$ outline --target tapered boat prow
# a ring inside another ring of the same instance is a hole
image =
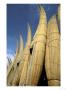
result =
[[[30,46],[28,47],[30,47],[31,41],[31,28],[28,22],[28,34],[27,38],[26,47]]]
[[[23,40],[21,34],[20,35],[20,51],[19,52],[23,51],[24,47]]]
[[[39,36],[44,35],[42,36],[46,37],[46,32],[47,22],[46,13],[43,7],[40,5],[39,9],[39,13],[40,17],[39,18],[39,22],[37,28],[37,29],[33,38],[33,41],[31,43],[31,48],[36,41],[37,41],[38,37]],[[44,28],[44,29],[43,30],[43,28]]]
[[[38,26],[35,34],[33,38],[33,41],[38,34],[42,35],[40,34],[45,34],[46,36],[46,33],[44,29],[42,29],[41,30],[41,25],[42,27],[43,28],[43,27],[46,28],[47,21],[46,17],[46,13],[43,7],[41,6],[40,5],[39,13],[40,17]]]
[[[50,30],[50,33],[53,32],[51,33],[56,32],[60,33],[59,32],[57,23],[56,16],[56,15],[53,15],[49,21],[48,23],[48,27],[47,34],[49,31]],[[50,28],[50,29],[49,29],[49,28]]]

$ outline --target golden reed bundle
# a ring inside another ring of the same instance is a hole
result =
[[[31,32],[29,24],[28,27],[28,34],[27,38],[26,47],[24,48],[22,58],[20,57],[22,60],[21,61],[19,64],[18,69],[17,67],[16,72],[13,80],[12,85],[22,85],[23,83],[21,82],[24,82],[26,76],[26,72],[27,66],[26,66],[29,59],[30,52],[30,48],[31,38]],[[22,79],[22,77],[23,77],[23,78]]]
[[[17,68],[17,63],[18,63],[20,59],[16,59],[20,57],[18,56],[22,57],[23,49],[23,41],[21,35],[20,36],[20,46],[19,48],[17,44],[16,54],[14,59],[7,72],[8,76],[7,74],[7,85],[12,85],[12,81],[14,77],[14,74]]]
[[[60,85],[60,36],[57,23],[56,18],[56,16],[52,16],[52,17],[48,23],[47,37],[46,48],[45,64],[45,67],[48,81],[48,85],[51,86]]]
[[[37,85],[42,71],[42,69],[44,58],[45,51],[46,37],[46,33],[47,25],[46,14],[43,8],[43,7],[40,6],[40,11],[39,9],[40,17],[39,23],[35,34],[35,35],[31,44],[32,49],[33,48],[30,62],[30,66],[28,68],[27,78],[26,81],[26,85]]]

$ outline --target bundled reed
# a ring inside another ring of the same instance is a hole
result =
[[[22,56],[22,58],[20,57],[22,59],[19,64],[18,68],[16,70],[15,75],[13,80],[12,85],[23,85],[24,83],[22,82],[25,82],[26,74],[26,72],[27,66],[26,66],[29,58],[30,50],[29,51],[30,47],[31,39],[31,34],[30,27],[29,27],[27,39],[26,47],[24,49]],[[24,76],[23,78],[21,77]],[[21,78],[21,79],[20,80],[20,78]]]
[[[43,8],[43,7],[40,6],[40,11],[39,9],[40,17],[40,18],[38,26],[35,34],[33,40],[31,44],[32,49],[33,47],[32,53],[30,57],[30,66],[28,67],[28,71],[27,76],[26,85],[37,85],[38,82],[42,71],[43,62],[44,60],[45,50],[46,36],[47,22],[46,18],[46,14]]]
[[[51,16],[53,17],[49,20],[48,25],[47,36],[46,49],[45,63],[45,67],[48,81],[48,85],[51,86],[55,86],[60,85],[60,36],[57,23],[55,14],[54,16]]]
[[[46,13],[43,7],[41,6],[40,5],[39,12],[39,16],[40,14],[38,26],[35,34],[31,43],[31,29],[29,23],[28,26],[28,33],[26,45],[24,49],[23,48],[23,40],[20,34],[20,44],[19,49],[17,46],[16,53],[14,60],[9,67],[7,73],[7,83],[8,85],[19,86],[29,85],[34,86],[32,85],[36,86],[37,85],[40,78],[40,76],[42,72],[43,66],[43,62],[45,67],[46,73],[46,74],[48,81],[48,85],[51,86],[59,86],[60,84],[60,36],[59,32],[58,28],[59,29],[57,24],[56,15],[52,16],[48,23],[48,26],[47,23]],[[60,23],[60,8],[59,6],[57,14],[58,16],[58,20]]]
[[[28,36],[26,46],[26,50],[24,54],[24,61],[23,68],[21,74],[19,85],[21,85],[21,86],[26,84],[27,75],[28,65],[30,58],[30,51],[31,39],[31,29],[28,23]]]
[[[15,58],[14,59],[8,71],[7,79],[7,83],[8,85],[12,85],[13,77],[14,79],[14,74],[17,68],[17,65],[20,61],[21,60],[16,58],[20,57],[18,56],[22,57],[23,49],[23,41],[21,35],[20,36],[20,47],[17,47],[16,52]]]

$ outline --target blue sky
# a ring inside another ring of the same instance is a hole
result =
[[[15,52],[17,40],[19,40],[19,36],[21,32],[22,38],[23,36],[24,46],[25,46],[27,35],[28,30],[27,29],[27,24],[29,23],[31,27],[32,31],[32,38],[36,30],[38,23],[39,19],[38,6],[37,4],[7,4],[7,55],[13,55]],[[42,5],[44,8],[46,12],[47,17],[47,21],[49,21],[50,17],[58,12],[57,11],[59,5],[57,4],[42,4]]]

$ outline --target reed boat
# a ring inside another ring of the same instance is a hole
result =
[[[30,53],[30,49],[31,37],[31,32],[29,24],[28,27],[28,34],[27,39],[26,46],[23,51],[23,54],[21,59],[22,59],[20,63],[19,62],[19,66],[16,71],[15,74],[12,84],[13,85],[23,85],[25,82],[26,74],[27,70],[27,66],[26,66],[28,62]]]
[[[20,46],[19,48],[17,43],[17,45],[16,54],[14,59],[10,67],[9,68],[7,75],[7,83],[8,85],[12,85],[13,77],[14,79],[14,74],[16,70],[18,63],[20,60],[21,59],[16,59],[20,56],[22,56],[23,50],[23,40],[20,34]]]
[[[40,17],[39,22],[35,35],[34,35],[32,43],[31,42],[32,52],[30,58],[31,58],[30,62],[30,66],[28,67],[28,71],[27,76],[26,85],[37,85],[38,82],[42,71],[42,68],[44,59],[45,51],[46,37],[47,23],[46,14],[44,8],[41,6],[40,5],[39,11]]]
[[[26,45],[26,49],[24,55],[23,54],[24,58],[24,62],[23,67],[21,74],[19,85],[21,85],[21,86],[26,84],[27,74],[28,67],[29,63],[28,65],[30,58],[30,51],[31,39],[31,29],[29,23],[28,26],[28,36]]]
[[[59,86],[60,84],[60,36],[57,23],[56,16],[57,15],[55,15],[51,17],[48,23],[47,37],[46,48],[45,62],[46,75],[47,75],[48,82],[48,86]]]

